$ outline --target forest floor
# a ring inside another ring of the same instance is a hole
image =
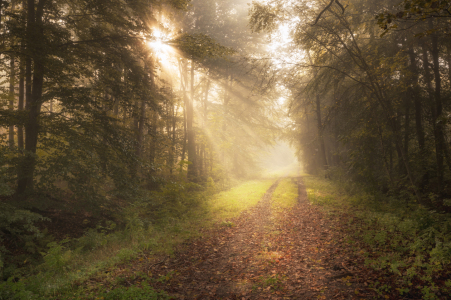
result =
[[[380,297],[367,285],[379,275],[364,267],[363,259],[351,245],[345,242],[347,234],[336,223],[308,201],[302,178],[292,178],[297,182],[299,189],[299,201],[293,208],[275,209],[271,202],[272,195],[278,184],[279,180],[272,185],[256,206],[243,212],[240,216],[212,229],[204,230],[201,238],[187,242],[176,249],[174,255],[154,258],[143,256],[135,260],[106,271],[104,278],[93,278],[91,282],[92,286],[101,285],[108,290],[121,286],[141,285],[144,281],[157,290],[164,291],[176,299],[367,299]],[[115,283],[108,283],[108,278],[116,278]]]

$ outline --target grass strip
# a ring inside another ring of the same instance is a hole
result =
[[[256,205],[274,182],[273,178],[264,180],[254,180],[246,182],[230,190],[219,193],[212,197],[212,199],[207,202],[207,210],[210,216],[212,216],[215,221],[222,221],[236,217],[243,211]]]
[[[283,211],[284,209],[293,207],[297,204],[298,200],[298,195],[297,178],[283,178],[275,190],[272,196],[271,206],[273,210],[279,211]]]

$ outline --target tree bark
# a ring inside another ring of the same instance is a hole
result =
[[[422,105],[419,91],[418,80],[418,70],[413,49],[411,46],[408,51],[410,62],[409,68],[411,72],[413,77],[411,81],[412,85],[409,89],[408,94],[414,98],[415,116],[415,126],[418,144],[421,153],[424,154],[425,146],[425,135],[423,126]],[[423,155],[420,156],[423,157]]]
[[[447,56],[448,72],[448,79],[450,86],[451,84],[451,46],[447,46]]]
[[[23,111],[24,107],[25,93],[24,88],[25,90],[25,69],[23,56],[20,60],[19,69],[19,87],[18,108],[18,112],[20,113]],[[18,148],[21,150],[25,149],[24,148],[24,138],[22,120],[20,120],[20,122],[18,126],[17,139],[18,137]],[[23,48],[22,51],[23,53]]]
[[[157,142],[157,135],[158,123],[157,125],[158,119],[158,115],[157,111],[152,111],[152,118],[151,131],[150,133],[152,138],[149,153],[149,160],[152,165],[156,164],[155,163],[156,154]]]
[[[193,126],[194,112],[194,61],[192,58],[191,63],[191,72],[190,93],[190,97],[188,98],[187,113],[187,141],[188,159],[191,163],[188,166],[188,172],[187,176],[189,181],[197,181],[197,158],[196,153],[195,134]]]
[[[46,53],[41,44],[44,38],[42,22],[43,14],[43,10],[46,0],[40,0],[36,7],[36,14],[34,0],[28,0],[27,5],[27,26],[26,30],[27,46],[27,51],[29,55],[33,55],[33,74],[31,77],[31,58],[27,59],[26,67],[27,87],[27,98],[26,109],[28,112],[28,118],[25,124],[25,150],[23,158],[19,166],[19,177],[17,190],[17,194],[23,194],[28,191],[32,191],[34,182],[34,173],[36,165],[36,154],[38,139],[40,128],[39,119],[42,103],[42,97],[44,77],[44,63],[41,57]]]
[[[427,91],[429,96],[429,104],[431,112],[431,121],[434,133],[435,150],[437,167],[437,179],[440,186],[443,182],[443,149],[440,144],[440,136],[439,138],[440,129],[437,129],[437,121],[438,115],[437,110],[437,106],[434,100],[435,100],[436,95],[434,92],[432,85],[432,77],[429,70],[430,66],[426,44],[423,40],[422,45],[423,63],[424,71],[424,75],[426,86]]]
[[[187,82],[187,68],[185,64],[184,64],[182,60],[179,61],[179,65],[181,80],[181,86],[183,94],[183,141],[182,146],[181,161],[182,163],[180,167],[180,172],[184,171],[183,170],[183,164],[185,160],[186,153],[186,149],[187,143],[186,145],[187,137],[187,113],[188,101],[186,88]]]
[[[155,110],[153,110],[152,113],[151,128],[150,132],[151,138],[151,142],[149,152],[149,159],[151,166],[151,175],[153,175],[155,171],[154,165],[155,165],[156,152],[157,148],[157,141],[158,119],[158,112]],[[156,95],[157,91],[156,90],[156,85],[153,71],[153,64],[152,67],[150,71],[150,83],[152,87],[153,95]],[[154,183],[152,182],[151,181],[151,185],[152,189],[154,187]],[[144,117],[142,120],[144,127]],[[145,105],[143,108],[145,109]],[[145,115],[145,111],[144,112]]]
[[[15,55],[11,55],[10,60],[10,72],[9,93],[9,109],[12,113],[14,111],[15,93]],[[15,144],[15,138],[14,125],[10,123],[8,136],[9,138],[9,146],[11,149],[14,148]],[[14,3],[11,8],[14,9]]]
[[[435,99],[436,121],[435,119],[436,127],[435,125],[436,135],[436,151],[437,163],[438,183],[441,188],[443,184],[444,172],[444,161],[445,141],[443,129],[444,122],[442,120],[443,107],[441,95],[441,80],[439,60],[438,37],[436,33],[432,33],[431,36],[431,44],[432,48],[431,52],[433,60],[433,69],[435,85],[435,90],[434,95]],[[429,27],[433,29],[432,19],[429,19]]]
[[[203,111],[203,126],[205,134],[207,132],[208,120],[208,102],[210,86],[211,83],[209,79],[207,79],[207,83],[206,83],[204,100]],[[202,152],[204,177],[206,178],[208,173],[208,166],[206,150],[206,143],[209,141],[205,141],[202,145]]]
[[[10,58],[10,72],[9,93],[9,109],[12,113],[14,111],[15,93],[15,78],[16,74],[15,69],[15,55],[11,53]],[[9,129],[9,133],[8,137],[9,142],[9,146],[12,150],[15,146],[15,139],[14,124],[10,124]],[[15,11],[15,1],[13,0],[11,2],[11,11]]]
[[[142,154],[144,133],[144,126],[146,110],[146,103],[143,99],[141,102],[140,114],[139,119],[138,131],[137,140],[137,144],[136,155],[140,158]]]
[[[320,149],[320,164],[322,164],[322,167],[326,172],[328,168],[328,163],[326,153],[324,138],[322,132],[322,126],[321,107],[321,103],[319,94],[317,92],[316,97],[316,107],[317,123],[318,137]]]

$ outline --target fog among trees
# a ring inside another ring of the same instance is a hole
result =
[[[217,0],[0,0],[0,276],[5,280],[39,273],[33,268],[45,261],[46,254],[67,236],[51,230],[57,219],[77,224],[67,237],[78,239],[94,227],[105,234],[139,224],[142,228],[183,217],[194,194],[210,195],[227,190],[243,182],[269,176],[283,176],[294,171],[318,176],[334,182],[351,183],[357,189],[411,206],[419,206],[449,219],[451,204],[451,2],[447,0],[295,0],[263,0],[257,1]]]

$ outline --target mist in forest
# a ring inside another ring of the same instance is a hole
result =
[[[265,154],[260,158],[260,165],[263,170],[263,175],[286,176],[296,176],[299,174],[300,166],[299,162],[296,156],[295,150],[286,142],[280,140],[273,146],[267,147]]]
[[[58,265],[72,254],[95,249],[95,243],[117,228],[131,232],[151,232],[152,225],[182,219],[208,195],[227,191],[252,179],[298,175],[300,171],[338,182],[420,209],[443,213],[451,213],[451,85],[450,0],[300,0],[296,1],[274,0],[248,1],[234,0],[83,0],[2,0],[0,6],[0,239],[6,246],[0,245],[0,278],[13,282],[39,264]],[[86,244],[70,250],[58,242],[67,235]],[[77,225],[57,228],[49,220]],[[130,233],[130,241],[140,240]],[[94,232],[102,238],[89,238]]]

